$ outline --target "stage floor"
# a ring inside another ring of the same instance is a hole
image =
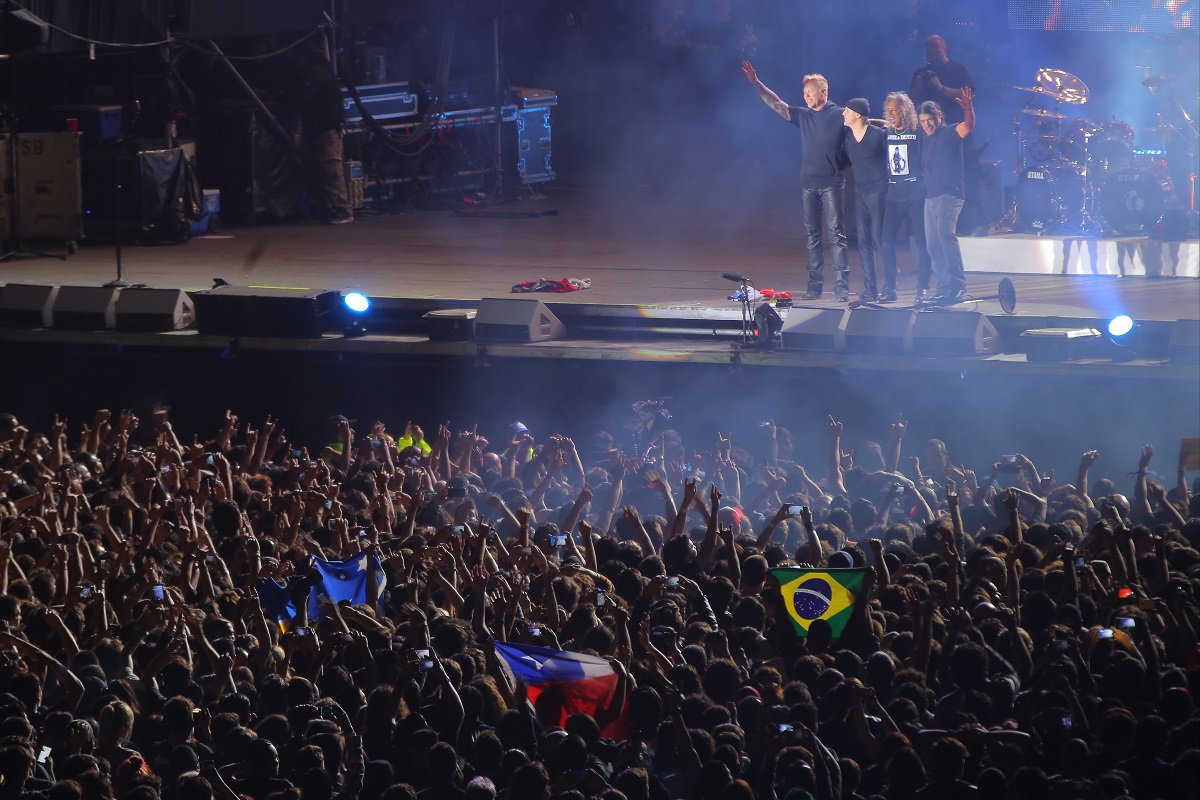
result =
[[[797,194],[757,198],[680,197],[668,192],[576,190],[551,186],[540,196],[492,205],[447,204],[443,209],[395,213],[365,211],[350,225],[299,224],[229,229],[218,235],[199,236],[182,245],[146,247],[128,244],[121,249],[122,273],[128,280],[161,288],[206,289],[219,277],[238,285],[356,290],[373,297],[469,304],[483,297],[510,296],[513,285],[530,279],[590,278],[592,288],[568,294],[536,294],[544,302],[649,308],[664,307],[720,316],[739,313],[738,304],[727,299],[737,287],[721,275],[732,272],[750,277],[757,287],[803,293],[807,282],[805,248]],[[1110,275],[1112,262],[1095,276],[1074,262],[1061,276],[1062,239],[996,236],[963,239],[971,293],[979,298],[994,295],[999,278],[1009,275],[1017,286],[1017,315],[1088,319],[1124,312],[1140,320],[1200,319],[1200,279]],[[18,254],[0,263],[0,282],[99,285],[116,277],[117,259],[113,244],[84,243],[79,252],[62,260]],[[916,280],[906,253],[900,253],[900,305],[913,302]],[[1196,275],[1197,243],[1184,243],[1182,274]],[[996,300],[984,299],[963,307],[993,315],[1002,313]],[[813,306],[833,307],[832,270],[827,258],[825,297]],[[862,287],[858,253],[851,251],[851,291]],[[1032,269],[1025,251],[1044,253],[1040,262],[1060,267]],[[65,252],[56,243],[29,243],[54,252]]]

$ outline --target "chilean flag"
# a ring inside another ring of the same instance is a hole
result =
[[[501,666],[512,685],[519,679],[525,682],[529,699],[533,704],[542,692],[552,688],[558,689],[563,694],[563,710],[559,725],[563,725],[571,713],[583,713],[595,717],[600,710],[607,708],[617,687],[618,677],[608,662],[595,656],[534,646],[494,642]],[[601,732],[605,736],[620,740],[627,738],[627,720],[623,714]]]

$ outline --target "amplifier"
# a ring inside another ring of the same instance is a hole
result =
[[[409,90],[410,86],[409,82],[398,82],[359,86],[355,87],[360,99],[367,112],[376,120],[381,121],[416,116],[418,109],[418,96]],[[342,93],[344,113],[344,122],[351,125],[362,123],[363,116],[348,89],[343,86]]]
[[[513,86],[511,90],[515,104],[521,109],[544,108],[558,105],[558,97],[556,91],[548,89],[543,89]]]

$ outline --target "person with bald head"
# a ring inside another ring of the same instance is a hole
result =
[[[937,34],[928,37],[925,43],[926,63],[915,69],[908,94],[917,108],[925,101],[936,102],[945,111],[947,124],[954,125],[962,121],[963,115],[956,101],[964,97],[964,89],[975,90],[975,84],[967,67],[961,62],[949,58],[947,45],[943,37]]]

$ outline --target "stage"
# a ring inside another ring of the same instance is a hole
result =
[[[351,341],[332,334],[321,340],[241,339],[240,348],[446,355],[476,353],[474,342],[429,342],[428,310],[474,307],[484,297],[537,297],[567,325],[567,337],[550,343],[488,345],[489,357],[773,363],[792,366],[844,364],[893,369],[964,369],[1086,369],[1093,371],[1155,369],[1192,380],[1198,364],[1166,363],[1162,352],[1116,366],[1106,357],[1075,365],[1028,364],[1016,343],[1023,329],[1054,327],[1099,327],[1117,313],[1128,314],[1167,343],[1177,320],[1200,320],[1196,240],[1170,246],[1144,239],[1094,242],[1076,245],[1064,276],[1062,238],[1009,235],[962,238],[971,299],[950,309],[923,310],[938,314],[965,312],[985,314],[1002,336],[999,352],[961,359],[882,359],[845,353],[731,348],[741,337],[742,306],[728,297],[739,288],[722,274],[746,275],[757,288],[803,294],[806,285],[805,248],[797,197],[786,194],[752,199],[669,195],[644,188],[626,192],[555,188],[502,203],[448,202],[441,207],[404,213],[364,210],[353,225],[304,224],[232,229],[175,246],[122,246],[121,275],[137,284],[195,292],[209,289],[217,277],[239,286],[359,291],[373,299],[369,336]],[[64,260],[18,254],[0,264],[2,282],[97,286],[116,277],[117,252],[112,243],[89,243]],[[86,343],[158,347],[210,347],[218,343],[189,331],[160,334],[4,329],[0,339],[9,342]],[[569,293],[512,294],[514,283],[543,279],[588,279],[591,288]],[[915,303],[915,278],[906,253],[900,253],[899,309]],[[1178,254],[1177,266],[1146,275],[1142,254],[1165,249]],[[995,295],[1003,277],[1012,279],[1018,296],[1014,314],[1004,314]],[[825,296],[808,308],[845,309],[833,299],[831,268],[827,258]],[[851,250],[851,291],[861,288],[861,269],[856,250]],[[1118,250],[1135,254],[1123,277],[1115,276]],[[1101,254],[1096,274],[1078,260],[1090,250]]]

